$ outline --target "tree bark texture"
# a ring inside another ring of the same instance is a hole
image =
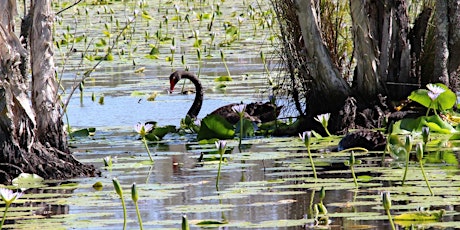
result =
[[[380,118],[387,115],[393,107],[387,105],[387,101],[399,101],[407,98],[413,90],[424,87],[428,82],[441,82],[455,90],[460,71],[460,0],[446,0],[427,2],[412,1],[409,9],[407,0],[391,0],[387,1],[369,0],[348,0],[349,9],[340,8],[344,4],[337,1],[324,2],[317,0],[273,0],[281,24],[285,23],[286,27],[281,27],[283,39],[287,33],[291,39],[289,44],[297,44],[289,47],[297,48],[292,56],[290,49],[283,49],[281,55],[287,64],[291,78],[295,80],[290,86],[297,87],[303,76],[308,84],[301,84],[299,92],[308,92],[305,97],[294,97],[293,100],[306,99],[304,104],[296,103],[296,107],[302,106],[306,108],[302,114],[307,118],[302,120],[309,122],[309,116],[327,112],[340,114],[343,125],[349,125],[349,128],[367,128],[378,127],[382,123]],[[350,68],[341,71],[345,73],[355,73],[352,75],[340,76],[338,69],[332,60],[328,49],[337,54],[336,47],[345,47],[339,51],[350,65],[340,66]],[[347,55],[349,51],[349,30],[353,36],[353,55]],[[290,9],[294,7],[297,21],[293,19]],[[416,13],[412,29],[410,26],[412,13]],[[341,79],[353,78],[350,89],[349,84]],[[345,16],[343,11],[350,12],[351,21]],[[305,45],[300,46],[293,39],[300,41]],[[290,84],[283,82],[282,89]],[[341,39],[335,39],[338,33]],[[338,30],[331,33],[331,28]],[[432,11],[436,11],[434,17]]]
[[[54,17],[51,7],[51,0],[35,0],[33,4],[33,17],[32,21],[33,27],[31,28],[30,39],[32,80],[32,105],[37,117],[37,131],[36,135],[40,141],[58,149],[65,151],[67,147],[67,142],[63,127],[58,96],[58,85],[55,74],[53,45],[52,36],[52,28]]]
[[[309,114],[317,114],[329,112],[343,106],[345,99],[350,95],[350,88],[347,82],[341,76],[337,68],[333,63],[329,52],[323,42],[318,22],[319,18],[316,12],[314,4],[312,4],[312,0],[299,0],[297,3],[297,14],[302,33],[307,59],[307,67],[312,78],[312,83],[313,87],[308,110]]]
[[[435,20],[436,24],[435,29],[436,36],[435,41],[435,47],[434,68],[433,72],[432,81],[436,82],[440,82],[448,86],[449,86],[449,80],[448,69],[447,69],[449,57],[448,40],[448,33],[449,29],[448,18],[448,7],[447,0],[436,0]]]
[[[352,29],[353,33],[354,50],[354,54],[357,61],[357,64],[353,81],[353,86],[357,95],[359,95],[361,100],[370,101],[375,100],[378,94],[383,92],[382,82],[380,78],[379,63],[378,57],[379,53],[378,41],[375,38],[377,34],[371,34],[376,30],[370,28],[375,28],[375,24],[370,23],[368,15],[371,13],[366,10],[370,7],[367,0],[350,0],[350,7],[353,25]]]
[[[448,47],[450,54],[448,65],[448,71],[450,78],[451,88],[458,89],[458,84],[457,80],[460,76],[460,16],[460,1],[456,0],[448,0],[449,29],[449,40]]]
[[[32,58],[33,63],[39,65],[34,68],[40,68],[39,74],[33,73],[33,83],[32,98],[36,100],[31,102],[29,95],[29,79],[21,74],[21,59],[28,55],[28,51],[23,48],[20,41],[14,32],[13,20],[16,10],[14,1],[8,0],[0,0],[0,9],[3,9],[0,20],[0,80],[0,131],[0,147],[3,151],[0,155],[0,183],[7,183],[21,172],[34,173],[46,178],[62,179],[78,176],[93,176],[98,173],[93,166],[84,165],[77,161],[69,151],[59,116],[55,114],[55,110],[59,111],[59,107],[52,104],[58,104],[56,90],[56,83],[54,79],[54,64],[52,58],[52,51],[48,50],[52,46],[51,31],[48,35],[43,27],[51,28],[52,18],[42,19],[38,16],[33,26],[37,29],[33,42],[35,43]],[[35,1],[35,6],[49,7],[50,2],[46,0]],[[41,47],[35,40],[43,42]],[[38,110],[38,106],[46,107]],[[33,12],[38,14],[40,10]]]

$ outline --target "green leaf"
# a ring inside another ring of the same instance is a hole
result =
[[[249,137],[254,136],[255,133],[254,126],[253,122],[247,119],[243,118],[242,122],[243,124],[243,137]],[[239,135],[240,129],[240,121],[238,121],[238,124],[237,122],[235,132],[238,136]]]
[[[71,132],[70,136],[75,137],[83,137],[90,136],[94,135],[94,133],[96,129],[94,128],[86,128],[82,129],[76,130],[72,132]]]
[[[455,128],[454,128],[447,122],[443,120],[437,115],[433,115],[433,116],[426,117],[422,117],[422,123],[430,128],[431,131],[448,134],[456,132]]]
[[[152,47],[149,53],[149,55],[158,55],[160,54],[159,49],[159,48],[153,45],[150,46]]]
[[[413,101],[417,102],[422,105],[428,108],[428,106],[429,108],[432,101],[428,95],[428,90],[426,89],[419,89],[414,91],[413,91],[409,97],[407,98]]]
[[[225,221],[211,220],[205,220],[201,221],[195,224],[200,226],[209,225],[215,225],[226,224],[229,222]]]
[[[444,84],[438,83],[436,85],[441,87],[446,90],[444,91],[446,92],[441,93],[436,100],[437,101],[440,108],[438,108],[442,111],[450,109],[455,105],[457,98],[456,94],[446,86]]]
[[[446,90],[438,96],[434,102],[434,103],[438,105],[436,109],[442,111],[449,109],[451,109],[455,104],[457,99],[455,93],[448,88],[448,87],[443,84],[439,83],[438,83],[434,85],[436,85]],[[429,91],[426,89],[419,89],[412,92],[408,99],[417,102],[422,105],[428,108],[433,107],[432,105],[432,101],[428,94]]]
[[[23,173],[20,174],[20,175],[12,180],[12,184],[20,188],[30,188],[39,187],[43,186],[44,178],[41,177],[35,174]]]
[[[407,212],[394,217],[395,220],[408,221],[438,221],[441,219],[445,212],[445,210],[437,210],[435,211],[425,211],[411,212]]]
[[[222,139],[229,139],[233,138],[235,133],[233,125],[231,124],[226,120],[222,117],[218,115],[208,115],[201,121],[201,125],[197,138],[199,140],[215,138]]]
[[[172,125],[167,125],[169,126],[156,127],[149,133],[145,136],[147,140],[154,141],[158,141],[162,139],[166,134],[175,132],[176,131],[176,127]]]
[[[221,76],[219,77],[214,79],[215,82],[231,81],[234,80],[229,76]]]
[[[141,17],[144,19],[148,20],[152,20],[153,18],[154,17],[150,16],[148,12],[144,10],[145,11],[142,11]]]
[[[131,94],[132,97],[136,97],[143,96],[147,93],[139,91],[133,91]]]

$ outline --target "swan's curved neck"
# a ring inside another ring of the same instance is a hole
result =
[[[195,75],[188,73],[184,73],[180,76],[183,78],[189,79],[194,85],[195,87],[196,93],[194,101],[192,105],[187,113],[191,118],[196,118],[198,115],[201,109],[203,100],[203,91],[202,86],[199,80]]]

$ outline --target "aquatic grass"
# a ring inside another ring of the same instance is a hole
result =
[[[6,215],[10,206],[15,200],[20,198],[24,193],[20,192],[13,192],[12,190],[5,188],[0,188],[0,194],[1,198],[5,204],[5,209],[3,213],[3,217],[1,222],[0,225],[0,229],[2,229],[2,225],[3,226],[6,219]]]
[[[386,191],[382,193],[382,203],[389,220],[390,224],[392,228],[392,230],[396,230],[395,225],[393,221],[393,219],[390,212],[391,207],[391,203],[390,192]]]
[[[406,135],[405,142],[405,146],[404,150],[406,154],[405,155],[405,168],[403,177],[402,182],[402,186],[404,186],[408,170],[409,161],[410,155],[410,153],[412,149],[412,136],[408,135]]]
[[[123,211],[123,230],[125,230],[127,225],[127,214],[126,207],[123,195],[123,191],[121,186],[117,178],[113,178],[112,180],[114,187],[114,188],[116,192],[119,196],[121,200]]]
[[[139,208],[138,203],[139,196],[137,190],[136,183],[133,183],[131,189],[131,191],[132,199],[135,205],[136,212],[138,219],[140,230],[143,230],[143,225],[141,216]]]
[[[309,157],[310,162],[313,172],[315,180],[316,182],[317,178],[317,175],[315,166],[310,149],[311,139],[311,131],[304,131],[301,135],[299,132],[299,136],[304,143],[305,147],[306,145],[308,155]]]
[[[427,179],[425,171],[423,165],[423,160],[424,150],[423,145],[422,143],[418,143],[416,146],[416,156],[419,162],[422,174],[428,188],[431,195],[432,196],[434,196],[434,194],[429,183],[428,179]]]
[[[219,162],[217,175],[216,184],[216,189],[218,189],[220,176],[221,170],[221,166],[223,158],[223,154],[225,153],[226,147],[227,144],[225,140],[218,140],[220,141],[216,141],[215,144],[218,151],[219,157],[220,155]]]
[[[147,133],[151,131],[153,129],[153,125],[151,124],[144,124],[138,123],[135,127],[135,131],[141,136],[142,142],[143,142],[146,149],[151,162],[153,162],[154,161],[152,157],[148,146],[146,137]]]

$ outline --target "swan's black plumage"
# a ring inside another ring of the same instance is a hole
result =
[[[173,90],[175,86],[182,78],[189,79],[193,83],[195,87],[196,95],[194,101],[187,114],[189,116],[192,118],[196,118],[200,111],[202,106],[204,94],[203,93],[203,88],[199,79],[193,74],[187,71],[179,70],[174,72],[170,76],[170,91],[174,91]],[[255,122],[267,122],[275,120],[278,116],[281,110],[282,106],[277,106],[271,103],[267,102],[264,103],[260,102],[253,102],[255,103],[246,104],[245,117]],[[223,106],[213,111],[211,114],[216,114],[221,116],[231,123],[236,124],[239,119],[239,115],[233,111],[232,107],[239,104],[236,103]]]

